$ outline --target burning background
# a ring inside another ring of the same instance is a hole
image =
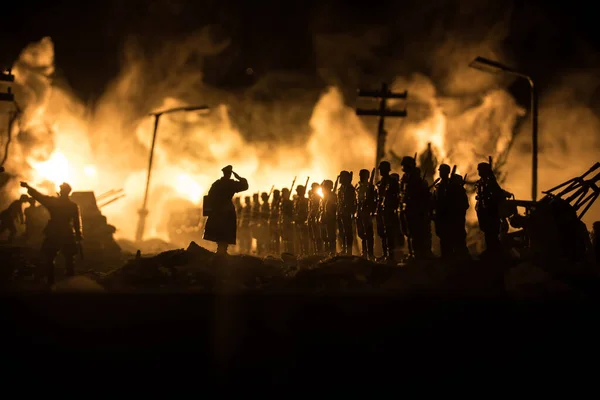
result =
[[[272,6],[267,14],[256,5],[227,2],[154,1],[144,6],[108,1],[99,6],[87,5],[87,11],[65,10],[68,26],[46,13],[44,22],[31,10],[16,19],[22,32],[22,40],[34,39],[12,58],[17,113],[12,104],[3,104],[0,125],[2,157],[9,148],[4,166],[15,175],[4,183],[5,203],[19,194],[18,180],[26,180],[51,192],[65,180],[77,191],[92,190],[97,194],[122,187],[127,196],[102,210],[118,229],[117,236],[132,239],[144,192],[154,120],[147,113],[177,106],[209,105],[208,113],[175,113],[160,119],[148,208],[150,212],[146,237],[165,237],[169,212],[198,204],[224,165],[232,164],[236,172],[249,179],[250,193],[288,186],[296,175],[299,183],[335,178],[340,171],[374,167],[376,121],[355,116],[356,88],[378,88],[382,81],[392,82],[394,91],[408,90],[408,100],[391,106],[408,109],[408,118],[386,120],[388,134],[387,151],[403,156],[423,152],[430,141],[438,161],[458,165],[458,172],[476,178],[475,165],[490,156],[504,164],[505,188],[523,200],[531,197],[531,144],[528,84],[505,75],[488,75],[467,67],[477,55],[499,60],[535,75],[540,95],[539,132],[540,137],[539,192],[586,171],[597,160],[600,147],[600,121],[594,108],[600,75],[585,66],[596,63],[597,52],[574,33],[557,30],[561,10],[542,10],[530,3],[517,7],[510,2],[448,1],[429,6],[417,1],[358,10],[333,1]],[[588,225],[600,218],[599,207],[592,208],[584,219]],[[112,61],[121,53],[120,65]]]

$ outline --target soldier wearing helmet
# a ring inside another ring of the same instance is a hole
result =
[[[375,188],[372,182],[373,177],[369,181],[370,173],[367,169],[362,169],[359,173],[359,182],[356,187],[357,197],[357,227],[358,235],[362,242],[362,256],[370,260],[374,260],[374,241],[373,218],[376,208],[377,202]],[[373,176],[375,171],[373,169]]]
[[[279,222],[282,242],[285,252],[290,253],[294,253],[293,242],[293,209],[294,205],[292,200],[290,198],[290,189],[286,188],[282,188],[282,196],[280,204]]]
[[[270,213],[269,194],[266,192],[262,192],[261,195],[262,204],[260,205],[259,224],[257,243],[257,252],[260,256],[267,254],[270,250],[270,234],[269,221]]]
[[[66,183],[60,184],[60,192],[58,197],[47,196],[40,193],[25,182],[21,182],[21,186],[27,189],[29,195],[47,209],[50,215],[50,219],[44,231],[45,237],[42,247],[42,251],[44,255],[47,269],[47,278],[49,286],[54,283],[54,262],[59,252],[62,253],[65,260],[67,276],[74,276],[74,258],[81,246],[82,236],[81,220],[79,208],[76,203],[70,200],[71,186]]]
[[[380,260],[393,263],[396,261],[395,256],[395,252],[397,245],[397,239],[398,235],[396,222],[398,205],[399,197],[399,186],[398,182],[390,176],[391,168],[390,163],[386,161],[382,161],[378,167],[381,178],[377,185],[377,227],[378,235],[381,239],[383,253]]]
[[[420,172],[413,157],[404,157],[402,160],[403,174],[401,181],[402,213],[401,217],[403,222],[403,227],[408,237],[409,245],[409,249],[413,251],[415,259],[426,259],[432,256],[430,205],[431,198],[428,184],[421,176]]]
[[[241,211],[240,220],[240,251],[245,254],[250,254],[252,245],[252,237],[251,226],[252,210],[251,197],[245,195],[244,200],[244,204]]]
[[[500,215],[500,206],[502,201],[506,199],[509,194],[502,189],[497,181],[491,165],[488,163],[483,162],[478,164],[477,168],[480,178],[476,183],[476,209],[479,225],[484,234],[486,245],[485,256],[501,253],[500,233],[502,225],[502,219]]]
[[[439,168],[439,182],[435,185],[432,199],[433,217],[435,225],[435,231],[440,240],[441,254],[443,258],[447,259],[467,256],[465,221],[466,212],[469,207],[468,197],[462,183],[462,177],[455,174],[451,175],[451,169],[449,165],[445,164],[441,164]]]
[[[319,220],[321,227],[321,238],[324,250],[327,254],[331,256],[336,254],[336,250],[337,240],[336,236],[337,214],[337,195],[332,191],[334,186],[332,180],[324,180],[321,185],[323,193],[323,196],[320,202],[319,213]]]
[[[297,247],[297,252],[304,256],[309,255],[309,236],[308,223],[309,203],[309,199],[305,197],[306,189],[304,185],[297,185],[296,190],[297,196],[294,202],[294,208],[293,212],[294,218],[294,236]]]
[[[280,212],[281,192],[277,189],[273,191],[273,198],[271,203],[269,221],[270,248],[270,252],[276,255],[280,255],[280,248],[281,244],[279,218]]]
[[[319,193],[320,185],[314,181],[311,185],[311,189],[308,196],[308,224],[310,244],[312,248],[312,254],[317,255],[321,253],[322,249],[321,230],[319,222],[319,213],[321,197]]]
[[[6,231],[10,232],[9,233],[8,242],[13,243],[16,237],[17,233],[17,223],[22,225],[25,224],[24,216],[23,211],[23,204],[29,201],[29,197],[25,195],[21,195],[19,199],[12,202],[7,209],[3,210],[0,214],[0,236]]]
[[[353,221],[357,206],[356,201],[356,193],[355,189],[352,185],[352,173],[345,171],[340,171],[340,187],[338,190],[337,200],[338,210],[337,208],[339,234],[341,241],[341,255],[352,255],[352,251],[354,235],[354,226]]]

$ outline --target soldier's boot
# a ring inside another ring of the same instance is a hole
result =
[[[361,254],[363,258],[367,259],[368,257],[368,252],[367,241],[366,239],[362,239],[361,244],[362,254]]]

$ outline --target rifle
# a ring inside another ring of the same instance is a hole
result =
[[[373,185],[375,176],[375,168],[373,168],[370,176],[370,180],[369,181],[370,185]]]
[[[293,180],[292,184],[290,188],[290,193],[292,193],[296,180],[297,177],[295,176]]]
[[[490,167],[490,169],[493,169],[492,158],[492,156],[488,156],[488,160]]]
[[[274,190],[274,185],[273,185],[268,194],[268,196],[267,200],[270,199],[271,196]]]
[[[439,176],[432,184],[432,185],[427,188],[430,190],[442,179]]]
[[[310,177],[308,175],[305,185],[305,196],[307,195],[308,191],[308,185]]]
[[[454,165],[451,172],[450,177],[453,177],[455,175],[457,167],[457,165]]]

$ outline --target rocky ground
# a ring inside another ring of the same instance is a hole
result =
[[[371,262],[358,257],[309,257],[297,259],[292,254],[284,254],[279,258],[268,257],[264,259],[246,255],[218,256],[192,242],[187,249],[170,250],[151,256],[136,257],[130,254],[108,265],[102,265],[94,255],[86,255],[86,261],[78,260],[77,277],[62,278],[63,270],[59,263],[57,267],[57,282],[52,291],[115,292],[253,293],[260,294],[371,294],[433,296],[501,296],[532,297],[563,296],[589,297],[599,293],[600,281],[595,270],[578,266],[564,266],[558,270],[538,267],[529,263],[517,262],[472,261],[456,264],[445,263],[438,259],[425,262],[416,262],[392,266]],[[0,246],[0,283],[4,292],[33,292],[45,289],[43,282],[39,278],[39,255],[30,249],[16,246]]]

